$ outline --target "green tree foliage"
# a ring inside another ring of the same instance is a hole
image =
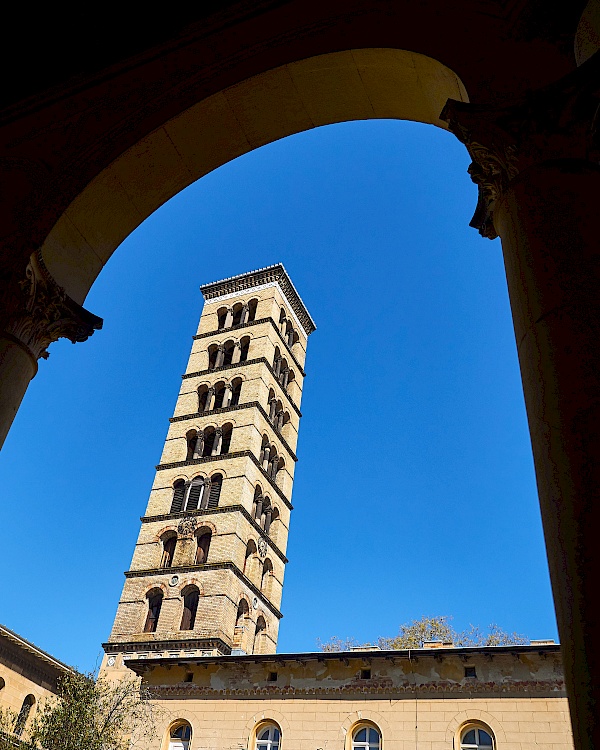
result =
[[[498,625],[492,624],[485,630],[472,625],[467,629],[462,631],[456,631],[451,624],[452,617],[442,616],[430,617],[424,616],[419,619],[400,626],[398,634],[392,637],[380,637],[377,641],[377,646],[384,650],[422,648],[425,642],[440,641],[457,647],[476,646],[495,646],[521,644],[529,644],[529,639],[522,635],[515,632],[510,633],[505,631]],[[353,638],[340,638],[335,636],[324,642],[318,641],[319,649],[325,652],[336,652],[348,650],[362,646],[367,647],[372,644],[360,644]]]
[[[127,750],[138,747],[145,747],[154,733],[156,709],[152,705],[135,678],[112,681],[73,672],[61,678],[58,694],[42,702],[20,738],[14,737],[15,717],[5,712],[0,718],[0,750]]]

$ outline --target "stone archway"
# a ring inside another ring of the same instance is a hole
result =
[[[438,116],[447,100],[469,101],[461,80],[447,67],[425,55],[394,49],[361,49],[327,54],[288,64],[253,77],[204,100],[169,121],[129,149],[105,169],[80,192],[55,225],[41,248],[44,263],[55,280],[77,303],[82,304],[93,282],[114,250],[150,214],[175,194],[210,171],[247,152],[284,137],[316,127],[345,121],[386,118],[412,120],[448,128]]]

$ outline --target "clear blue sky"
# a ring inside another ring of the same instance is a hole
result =
[[[317,637],[352,636],[363,642],[396,633],[399,623],[428,614],[454,615],[455,626],[499,624],[533,638],[557,637],[518,365],[499,241],[483,240],[469,225],[477,193],[467,174],[468,154],[452,135],[430,126],[394,121],[370,121],[321,128],[266,146],[213,172],[165,204],[121,245],[92,289],[85,306],[105,319],[105,327],[84,344],[56,343],[33,381],[1,455],[4,594],[0,621],[63,660],[85,670],[93,667],[108,635],[178,391],[202,305],[198,285],[282,261],[319,327],[309,340],[292,516],[279,651],[315,650]]]

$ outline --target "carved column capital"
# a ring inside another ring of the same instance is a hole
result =
[[[40,254],[36,252],[32,254],[23,277],[5,288],[2,301],[1,328],[5,334],[19,343],[30,355],[35,363],[40,357],[46,359],[49,355],[47,349],[50,344],[60,338],[67,338],[74,343],[86,341],[95,331],[102,328],[103,320],[79,305],[66,294],[65,290],[56,283],[44,264]]]
[[[597,54],[576,70],[561,80],[543,89],[529,93],[525,101],[509,106],[499,108],[448,100],[440,116],[449,126],[450,131],[466,146],[473,161],[468,170],[479,191],[477,206],[470,225],[478,229],[482,236],[492,239],[498,236],[493,222],[495,205],[514,178],[529,167],[549,161],[583,161],[597,166],[600,158],[600,56]]]

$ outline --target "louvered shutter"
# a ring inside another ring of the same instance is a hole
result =
[[[188,511],[196,510],[198,508],[199,502],[201,496],[203,485],[203,481],[201,478],[197,478],[192,480],[185,509]]]
[[[209,498],[208,504],[208,508],[211,509],[216,508],[218,505],[221,489],[222,481],[222,477],[214,477],[211,482]]]
[[[171,509],[171,513],[176,513],[181,512],[185,495],[185,483],[182,479],[175,484]]]

